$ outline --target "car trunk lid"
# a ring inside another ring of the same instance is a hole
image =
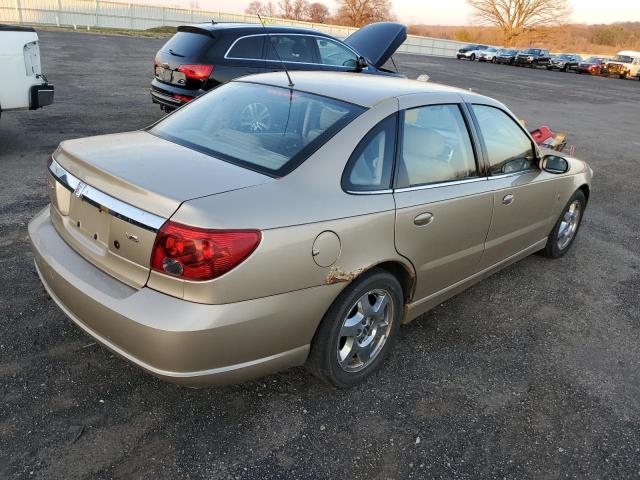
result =
[[[184,201],[248,187],[274,180],[266,176],[169,142],[142,131],[123,134],[102,136],[63,142],[56,152],[50,166],[49,181],[53,223],[60,234],[74,250],[99,268],[133,287],[141,288],[148,279],[150,258],[157,231]]]
[[[367,59],[373,65],[378,68],[381,68],[397,50],[407,38],[407,27],[399,23],[391,22],[381,22],[371,24],[359,29],[344,40],[345,43],[353,48]]]

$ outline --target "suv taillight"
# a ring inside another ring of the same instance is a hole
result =
[[[183,225],[169,221],[162,226],[157,235],[151,257],[151,268],[160,272],[175,276],[183,279],[199,281],[210,280],[230,271],[244,261],[257,247],[261,240],[261,232],[256,230],[209,230]]]
[[[214,68],[213,65],[181,65],[178,67],[178,71],[185,74],[188,79],[198,80],[202,81],[207,80],[213,71]]]

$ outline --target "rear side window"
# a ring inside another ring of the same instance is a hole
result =
[[[314,37],[303,35],[269,35],[270,48],[268,49],[267,60],[302,63],[317,63],[315,56],[316,46]]]
[[[173,53],[175,55],[179,55],[187,57],[195,56],[207,50],[213,43],[214,39],[205,34],[178,31],[162,48],[162,51]]]
[[[474,152],[464,118],[458,105],[433,105],[406,110],[403,125],[403,139],[401,145],[401,165],[399,171],[399,187],[415,186],[460,180],[477,176],[477,171]]]
[[[264,36],[250,36],[239,39],[231,48],[227,56],[229,58],[252,59],[262,59],[263,57]]]
[[[325,65],[340,66],[354,68],[357,66],[358,56],[351,50],[344,45],[333,40],[325,38],[316,37],[321,63]]]
[[[362,107],[325,97],[272,86],[234,81],[221,86],[181,108],[149,129],[150,133],[173,142],[240,166],[276,177],[284,176],[298,166],[339,131],[366,109]]]
[[[535,153],[532,141],[509,115],[498,108],[480,105],[472,105],[474,110],[487,151],[492,175],[516,173],[529,170],[535,168]]]
[[[355,150],[346,166],[342,181],[343,190],[354,192],[375,191],[386,190],[390,188],[395,150],[397,126],[397,114],[394,114],[381,122],[366,135]]]

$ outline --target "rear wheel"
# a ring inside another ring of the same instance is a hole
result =
[[[575,239],[579,230],[586,206],[586,198],[584,193],[579,189],[571,198],[566,206],[548,238],[547,243],[543,252],[546,257],[555,259],[563,256],[569,250]]]
[[[325,315],[314,337],[306,366],[315,376],[339,388],[346,388],[354,386],[362,382],[378,369],[391,348],[399,329],[403,308],[403,292],[399,282],[394,276],[383,270],[374,270],[368,274],[356,280],[341,293]]]

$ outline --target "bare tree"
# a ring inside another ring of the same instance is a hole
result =
[[[294,6],[292,0],[281,0],[278,5],[280,13],[279,16],[280,16],[287,19],[291,19],[293,18],[293,14]]]
[[[308,21],[315,23],[325,23],[329,17],[330,13],[329,8],[325,5],[319,2],[314,2],[308,5],[306,15]]]
[[[506,44],[510,45],[522,34],[533,29],[555,25],[564,22],[572,12],[568,0],[466,0],[473,9],[478,19],[483,23],[495,25],[501,30]]]
[[[276,17],[277,15],[277,11],[276,7],[272,1],[268,1],[264,6],[264,14],[268,17]]]
[[[339,22],[352,26],[360,27],[367,24],[374,22],[389,20],[395,18],[391,12],[391,0],[338,0],[338,9],[337,18]]]
[[[301,21],[306,20],[306,17],[309,6],[309,3],[305,0],[293,0],[293,5],[291,19]]]
[[[245,14],[250,15],[265,15],[266,13],[265,5],[260,1],[258,0],[254,0],[249,3],[249,4],[245,9]]]

